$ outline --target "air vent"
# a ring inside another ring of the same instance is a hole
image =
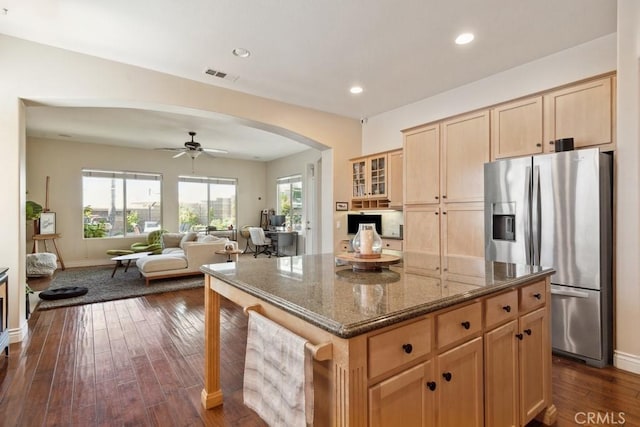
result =
[[[215,77],[227,80],[234,82],[238,79],[238,76],[234,76],[224,72],[218,70],[210,69],[210,68],[205,71],[205,73]]]

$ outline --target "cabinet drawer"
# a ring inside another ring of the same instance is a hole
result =
[[[431,350],[431,318],[427,318],[422,320],[373,336],[368,339],[368,355],[369,379],[391,370],[406,363],[428,354]]]
[[[520,288],[519,305],[520,313],[525,313],[531,310],[544,305],[546,301],[546,286],[545,281],[542,281]]]
[[[485,318],[486,328],[490,328],[507,320],[516,318],[518,311],[518,294],[516,289],[502,294],[485,299]]]
[[[443,347],[472,335],[482,330],[482,309],[480,301],[467,306],[438,315],[436,319],[438,349]]]
[[[402,251],[402,240],[388,239],[382,239],[382,249],[387,249],[399,251]]]

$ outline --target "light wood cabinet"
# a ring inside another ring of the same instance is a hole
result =
[[[433,384],[433,362],[427,361],[392,377],[374,386],[369,389],[369,426],[374,427],[384,427],[397,425],[405,427],[425,427],[435,425],[435,412],[434,408],[435,392],[428,388],[428,383]]]
[[[608,76],[603,78],[581,83],[548,93],[544,95],[544,124],[545,152],[555,152],[553,141],[563,138],[574,137],[574,148],[581,148],[598,146],[605,150],[613,150],[615,146],[615,76]]]
[[[487,311],[490,305],[496,309],[494,319],[498,319],[498,315],[508,322],[489,330],[484,334],[485,358],[485,425],[498,427],[519,425],[524,426],[536,417],[547,406],[550,399],[550,379],[546,377],[550,371],[549,362],[550,345],[549,340],[548,307],[545,306],[546,297],[537,297],[541,292],[545,295],[546,282],[542,281],[520,289],[518,293],[520,303],[515,301],[513,291],[485,300]],[[518,312],[519,318],[513,319],[513,312]]]
[[[425,274],[435,276],[440,275],[440,259],[441,255],[440,234],[440,210],[438,206],[428,205],[423,206],[416,206],[406,207],[404,211],[404,245],[403,263],[408,272],[419,274]]]
[[[457,202],[484,201],[484,164],[490,160],[489,110],[483,110],[442,122],[441,126],[442,132],[441,166],[442,184],[441,195],[445,202]]]
[[[440,200],[440,124],[436,124],[406,132],[404,138],[404,176],[405,190],[404,201],[405,205],[428,204],[438,204]]]
[[[503,158],[539,154],[543,152],[543,108],[542,95],[500,105],[491,110],[491,138],[492,160]]]
[[[403,202],[403,150],[397,150],[388,153],[388,191],[389,207],[394,208],[402,208]]]
[[[483,369],[483,351],[482,336],[469,341],[437,356],[436,373],[438,387],[436,391],[436,401],[437,425],[441,427],[478,426],[484,426]]]
[[[441,265],[442,269],[450,278],[454,275],[470,275],[481,276],[485,269],[484,246],[484,205],[480,203],[458,203],[444,205],[441,214],[441,246],[442,254]]]
[[[387,160],[387,154],[383,153],[367,157],[351,160],[352,182],[352,199],[383,198],[387,198],[387,173],[388,169]]]

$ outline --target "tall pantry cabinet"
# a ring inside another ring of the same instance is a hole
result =
[[[489,110],[482,110],[433,124],[404,131],[405,198],[404,202],[405,256],[404,263],[407,270],[419,274],[438,275],[442,273],[461,274],[471,267],[472,271],[484,264],[483,224],[484,208],[482,204],[484,195],[483,180],[484,163],[490,160]]]

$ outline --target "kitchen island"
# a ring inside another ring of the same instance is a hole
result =
[[[315,426],[384,426],[399,422],[403,425],[477,426],[524,425],[535,417],[548,426],[555,421],[556,412],[551,400],[550,277],[554,270],[548,268],[492,262],[487,262],[483,273],[474,272],[467,277],[456,276],[455,280],[407,273],[400,267],[390,267],[374,272],[355,271],[348,265],[337,265],[334,254],[255,259],[250,262],[205,265],[201,269],[205,274],[205,382],[201,401],[207,409],[223,404],[220,377],[220,298],[225,297],[243,307],[250,307],[318,346],[314,364]]]

